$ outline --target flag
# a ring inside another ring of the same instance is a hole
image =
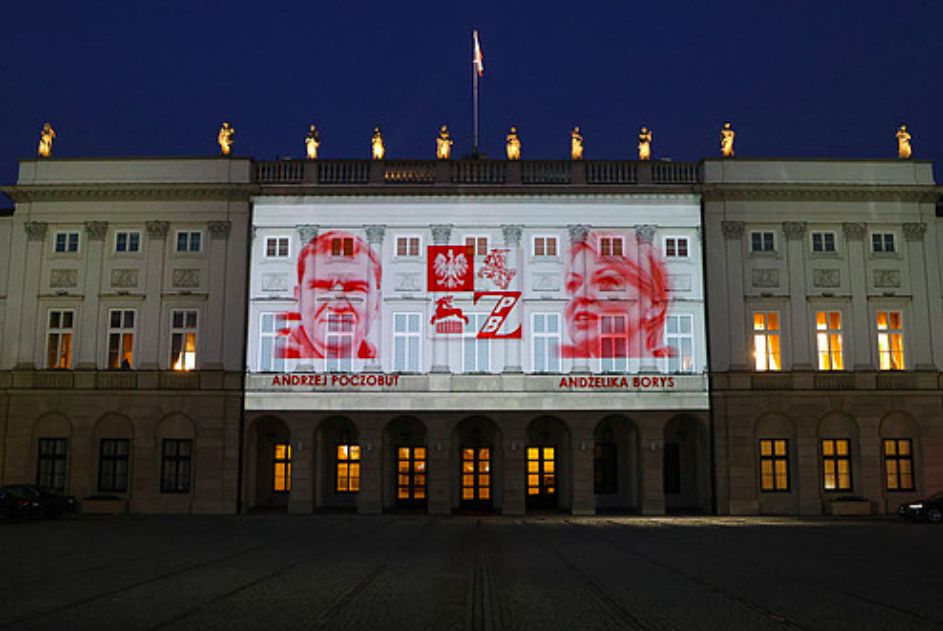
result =
[[[483,76],[484,69],[483,68],[483,56],[479,42],[477,29],[473,31],[474,47],[473,66],[477,72],[479,77]]]

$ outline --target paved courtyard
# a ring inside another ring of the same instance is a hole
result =
[[[758,518],[544,518],[377,516],[292,516],[275,514],[238,517],[87,517],[19,524],[0,524],[0,628],[95,629],[109,628],[276,629],[753,629],[776,628],[829,629],[943,629],[943,527],[887,521],[838,521]]]

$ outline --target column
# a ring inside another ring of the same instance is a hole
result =
[[[654,373],[659,372],[656,359],[646,343],[647,332],[640,325],[636,333],[638,339],[630,341],[630,349],[637,348],[640,359],[639,372],[644,373]],[[638,247],[634,248],[635,259],[634,263],[638,269],[643,270],[647,267],[642,260],[642,250],[652,247],[656,231],[655,225],[636,225],[635,230],[635,237]],[[628,290],[635,291],[637,296],[638,320],[639,324],[645,320],[644,310],[648,309],[647,305],[643,304],[641,292],[637,289]]]
[[[525,428],[515,426],[504,433],[505,443],[503,451],[504,460],[503,465],[504,491],[501,511],[503,515],[521,515],[525,514],[526,478],[526,452],[527,438]]]
[[[310,242],[318,236],[319,226],[307,224],[296,226],[300,242],[299,252]],[[301,358],[295,366],[295,372],[315,372],[315,367],[313,358]],[[307,263],[311,265],[316,265],[318,257],[311,257]]]
[[[592,226],[580,224],[567,225],[571,246],[572,249],[585,243]],[[589,357],[575,357],[572,364],[571,373],[590,373]],[[586,276],[586,257],[582,256],[574,261],[574,264],[580,268],[579,270],[584,279]]]
[[[747,342],[750,334],[746,317],[747,312],[744,296],[744,278],[743,243],[744,223],[740,221],[723,221],[721,225],[725,243],[728,302],[723,314],[729,323],[730,362],[728,367],[732,371],[742,371],[751,369],[750,362],[751,353],[748,349]]]
[[[520,244],[523,227],[522,225],[502,225],[501,228],[505,247],[508,248],[508,265],[517,272],[508,289],[521,290],[523,299],[524,281],[523,275],[525,271],[524,267],[522,250]],[[508,339],[503,341],[505,346],[506,352],[504,368],[504,373],[522,373],[522,347],[524,343],[523,336],[519,339]],[[516,306],[521,316],[522,332],[524,327],[524,314],[523,301]]]
[[[314,468],[317,463],[317,442],[309,430],[310,426],[307,419],[301,418],[289,418],[288,424],[291,435],[292,452],[291,457],[291,490],[289,496],[289,512],[295,514],[308,514],[313,512],[315,504],[314,497],[316,478],[314,474]],[[255,489],[249,489],[250,496],[255,493]],[[248,454],[247,457],[256,457],[256,454]]]
[[[664,426],[666,419],[661,415],[652,414],[641,421],[640,436],[641,473],[642,477],[640,506],[642,514],[649,515],[665,515],[666,507],[664,491]]]
[[[206,341],[203,348],[205,355],[200,364],[201,368],[209,370],[223,370],[223,356],[224,312],[227,258],[227,241],[231,231],[231,221],[208,221],[207,226],[210,239],[208,257],[207,303],[204,315],[204,322],[200,323],[200,330]]]
[[[571,514],[576,515],[594,515],[596,510],[594,487],[594,457],[593,452],[595,440],[594,432],[592,428],[573,432],[571,442],[571,471],[572,491]]]
[[[427,487],[428,499],[428,513],[433,514],[450,514],[452,509],[450,493],[452,484],[459,472],[459,466],[454,460],[456,450],[450,439],[450,431],[442,424],[435,423],[430,425],[428,436],[427,451],[428,483]]]
[[[27,237],[26,255],[21,277],[23,281],[21,316],[17,328],[8,339],[18,341],[17,368],[36,368],[34,342],[37,336],[26,333],[36,324],[42,331],[44,339],[46,323],[45,316],[38,314],[38,296],[40,288],[43,252],[48,225],[44,222],[26,221],[24,227]],[[10,265],[16,265],[15,257]],[[11,274],[10,279],[17,278]],[[11,295],[14,287],[10,287]]]
[[[804,241],[806,222],[783,222],[783,229],[787,242],[787,272],[789,280],[790,314],[792,345],[792,370],[813,370],[813,365],[810,351],[812,330],[809,325],[806,286]]]
[[[930,326],[932,319],[928,298],[929,295],[925,262],[924,236],[927,228],[926,223],[903,223],[903,235],[907,242],[907,256],[910,278],[913,312],[911,319],[913,325],[912,340],[910,347],[914,349],[914,362],[905,360],[905,366],[912,366],[917,370],[935,370],[932,354],[932,340]]]
[[[76,368],[94,370],[97,366],[96,355],[97,355],[99,331],[99,298],[101,291],[101,277],[104,243],[108,228],[108,223],[103,221],[85,221],[86,245],[83,310],[78,341],[78,361]]]
[[[357,498],[357,512],[363,514],[378,514],[382,512],[383,449],[382,444],[382,429],[376,428],[362,429],[359,436],[361,448],[361,489]]]
[[[444,335],[435,335],[433,332],[432,337],[433,363],[430,372],[435,373],[446,373],[450,372],[448,357],[448,336]],[[450,240],[452,229],[452,225],[431,225],[431,231],[434,245],[448,245]],[[433,302],[441,297],[440,293],[432,296]]]
[[[381,372],[381,347],[383,340],[383,289],[381,281],[380,287],[375,291],[369,291],[367,295],[367,311],[372,314],[374,319],[367,333],[367,341],[376,351],[375,356],[367,360],[365,367],[365,372]],[[382,245],[385,234],[385,225],[365,225],[364,228],[369,246],[378,260],[382,262]]]
[[[872,347],[870,336],[870,317],[868,311],[867,284],[866,279],[867,263],[864,245],[866,226],[862,223],[842,223],[843,232],[848,253],[849,285],[851,298],[850,329],[850,345],[846,336],[846,346],[850,346],[854,370],[873,370],[875,366],[871,363]]]
[[[141,341],[141,359],[138,366],[145,370],[157,370],[160,366],[161,304],[166,238],[169,231],[169,221],[150,221],[145,223],[145,229],[148,239],[145,255],[144,303],[138,322],[138,328]]]

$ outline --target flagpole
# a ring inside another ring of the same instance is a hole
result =
[[[478,69],[473,61],[472,67],[473,81],[473,156],[477,158],[479,152],[478,135]],[[475,36],[478,34],[475,31]],[[475,40],[477,44],[477,37]]]

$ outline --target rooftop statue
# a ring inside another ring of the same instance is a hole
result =
[[[378,125],[374,130],[372,140],[372,159],[377,160],[383,160],[385,153],[385,147],[382,134]]]
[[[234,139],[235,129],[231,127],[228,122],[224,122],[218,133],[218,142],[222,155],[227,156],[231,154]]]
[[[45,123],[41,132],[41,136],[38,149],[38,154],[42,157],[49,157],[52,153],[53,142],[56,136],[56,134],[50,123]]]
[[[898,140],[898,155],[899,159],[910,159],[912,156],[912,150],[910,142],[911,140],[911,134],[907,130],[906,125],[901,125],[896,133],[896,137]]]
[[[507,160],[520,160],[521,154],[521,142],[515,126],[512,126],[506,138],[507,146]]]
[[[652,132],[645,127],[642,127],[638,139],[638,144],[639,160],[651,160],[651,150]]]
[[[575,126],[571,133],[571,160],[583,160],[583,138],[580,133],[579,126]]]
[[[316,160],[318,157],[318,150],[320,146],[320,137],[319,132],[314,124],[310,124],[310,129],[305,139],[306,152],[308,160]]]
[[[436,155],[438,160],[446,160],[450,159],[451,149],[453,143],[446,125],[442,125],[436,141]]]
[[[732,128],[730,122],[725,122],[720,134],[721,134],[721,148],[722,156],[726,158],[734,157],[734,146],[735,132]]]

